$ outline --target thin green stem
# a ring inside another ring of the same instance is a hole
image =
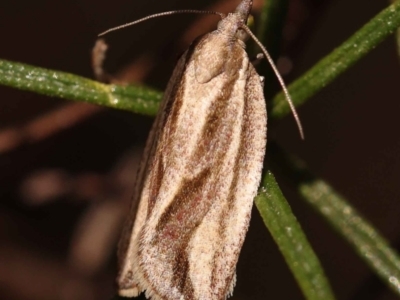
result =
[[[257,18],[258,23],[256,36],[266,48],[275,62],[279,55],[282,41],[282,33],[286,18],[288,4],[289,0],[268,0],[270,1],[265,1],[258,20]],[[270,100],[279,87],[278,81],[276,80],[276,76],[266,61],[260,65],[259,70],[260,74],[265,77],[265,97]],[[257,54],[260,50],[256,48]],[[253,49],[252,53],[255,53]]]
[[[162,96],[161,93],[155,91],[148,88],[132,86],[126,87],[104,84],[78,76],[58,71],[49,70],[28,65],[4,60],[0,60],[0,84],[24,90],[32,91],[41,94],[90,103],[120,109],[127,110],[147,115],[155,115],[158,109],[158,105]]]
[[[311,206],[329,222],[332,226],[353,248],[358,254],[393,291],[400,295],[400,257],[381,234],[341,195],[334,190],[331,186],[322,180],[316,177],[308,171],[304,163],[298,160],[283,154],[283,150],[272,147],[272,149],[269,153],[275,165],[281,169],[294,183],[297,187],[299,193]]]
[[[300,193],[307,202],[313,206],[350,244],[358,254],[378,275],[393,291],[400,295],[400,260],[397,253],[391,248],[386,240],[381,235],[364,217],[330,186],[324,180],[316,179],[310,182],[300,184],[298,187]]]
[[[263,185],[259,194],[255,200],[256,205],[263,219],[266,226],[272,235],[306,298],[310,300],[317,299],[334,299],[333,294],[317,257],[314,252],[282,193],[272,174],[268,171],[264,178]],[[279,52],[283,27],[288,4],[288,0],[273,0],[269,1],[265,1],[258,28],[257,36],[262,43],[267,47],[271,57],[276,58]],[[266,78],[266,83],[277,82],[272,78],[275,76],[269,66],[260,70]],[[265,86],[267,94],[275,89],[269,84]],[[267,95],[267,100],[272,98]]]
[[[400,1],[396,1],[377,15],[340,46],[333,51],[321,60],[313,67],[288,87],[291,96],[296,106],[300,105],[327,85],[368,53],[388,36],[395,32],[400,25]],[[281,92],[273,98],[271,117],[275,117],[279,118],[285,116],[290,110]]]
[[[271,57],[276,58],[280,51],[280,43],[282,39],[282,32],[285,22],[289,0],[269,0],[269,1],[265,1],[259,17],[257,21],[258,21],[257,31],[256,35],[262,44],[269,50]]]
[[[266,226],[276,242],[288,265],[295,277],[305,297],[310,300],[331,299],[335,299],[332,291],[321,266],[319,261],[300,226],[297,220],[293,214],[290,207],[278,186],[273,175],[268,171],[264,177],[262,187],[259,194],[255,199],[255,203],[263,219]]]

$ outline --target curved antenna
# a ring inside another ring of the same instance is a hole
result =
[[[266,49],[251,31],[245,24],[240,25],[246,32],[256,43],[261,49],[271,67],[277,78],[281,86],[286,99],[289,105],[296,123],[299,130],[300,137],[304,140],[304,133],[302,125],[299,117],[292,100],[283,79],[280,74],[276,66],[271,57]]]
[[[159,17],[172,15],[177,14],[185,14],[189,13],[200,14],[210,14],[219,15],[222,20],[225,16],[225,14],[218,12],[213,11],[193,10],[175,10],[173,11],[169,11],[155,14],[151,15],[145,17],[132,22],[111,28],[103,32],[98,35],[99,37],[104,35],[110,32],[114,31],[131,26],[150,19]]]

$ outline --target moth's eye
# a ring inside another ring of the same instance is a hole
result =
[[[244,42],[247,41],[248,37],[248,35],[244,30],[239,28],[237,31],[236,36],[239,40],[244,41]]]
[[[250,14],[247,19],[246,25],[250,28],[253,28],[254,30],[254,26],[255,24],[253,15]]]

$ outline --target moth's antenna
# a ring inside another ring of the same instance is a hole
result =
[[[151,15],[145,17],[132,22],[121,25],[107,30],[99,34],[98,36],[102,36],[110,32],[114,31],[131,26],[150,19],[159,17],[172,15],[177,14],[185,14],[189,13],[200,14],[211,14],[218,15],[222,18],[221,19],[225,17],[225,14],[218,12],[213,11],[193,10],[176,10],[172,11],[169,11],[155,14]]]
[[[301,122],[294,105],[289,93],[283,79],[280,74],[278,70],[271,57],[266,49],[256,37],[248,27],[244,24],[242,24],[241,28],[246,31],[246,32],[256,43],[261,49],[270,65],[274,72],[281,86],[286,99],[289,105],[293,115],[298,127],[301,139],[305,140],[304,139],[304,133],[303,128]]]

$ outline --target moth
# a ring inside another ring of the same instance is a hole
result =
[[[147,142],[134,193],[132,205],[119,245],[118,254],[120,270],[117,280],[120,296],[134,297],[145,291],[146,297],[155,300],[216,300],[225,299],[232,294],[236,279],[235,270],[241,248],[248,228],[253,202],[260,182],[266,143],[267,118],[265,100],[263,94],[263,79],[258,75],[245,50],[244,42],[248,34],[254,37],[245,24],[252,6],[252,0],[243,0],[234,12],[222,17],[216,30],[196,39],[179,59],[168,84],[157,116]],[[272,62],[266,50],[258,42],[267,58]],[[279,73],[277,78],[283,83]]]

